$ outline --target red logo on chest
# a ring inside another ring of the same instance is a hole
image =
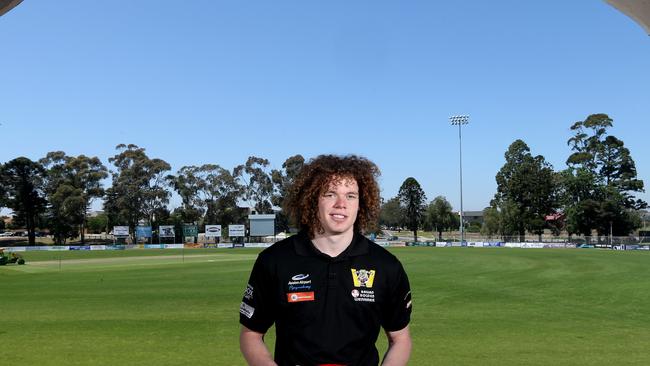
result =
[[[313,291],[311,292],[299,292],[287,293],[287,301],[290,303],[300,302],[307,301],[314,301],[315,299],[315,295]]]

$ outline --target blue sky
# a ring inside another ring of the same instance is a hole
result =
[[[458,209],[458,130],[449,124],[449,115],[470,114],[470,124],[463,129],[464,210],[480,210],[487,206],[496,189],[495,174],[504,162],[503,153],[515,139],[523,139],[535,154],[543,154],[556,170],[565,169],[570,124],[593,113],[608,113],[615,121],[610,133],[624,140],[637,164],[638,176],[650,185],[650,148],[648,144],[650,111],[650,38],[630,19],[602,1],[478,1],[452,2],[420,1],[132,1],[128,2],[27,0],[0,18],[0,163],[22,155],[36,160],[55,150],[100,157],[107,166],[117,144],[131,142],[147,149],[148,156],[165,159],[175,172],[183,166],[215,163],[230,169],[253,155],[268,158],[276,169],[289,157],[298,153],[308,158],[325,153],[364,155],[377,163],[382,171],[381,184],[384,198],[395,197],[402,182],[411,175],[421,183],[429,199],[442,194]]]

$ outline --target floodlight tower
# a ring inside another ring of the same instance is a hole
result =
[[[462,138],[461,129],[462,125],[468,124],[469,119],[469,115],[456,115],[449,118],[452,125],[458,125],[459,139],[459,156],[460,178],[460,213],[459,211],[460,219],[461,246],[464,242],[464,229],[463,204],[462,171]]]

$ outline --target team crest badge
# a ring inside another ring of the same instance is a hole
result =
[[[375,274],[375,270],[357,269],[352,268],[351,270],[353,278],[354,286],[357,287],[361,287],[372,288],[374,280]]]

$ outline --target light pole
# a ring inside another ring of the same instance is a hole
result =
[[[456,115],[449,118],[452,125],[458,125],[459,139],[459,156],[460,178],[460,223],[461,245],[464,243],[463,202],[462,176],[462,138],[461,129],[462,125],[468,124],[469,119],[469,115]]]

